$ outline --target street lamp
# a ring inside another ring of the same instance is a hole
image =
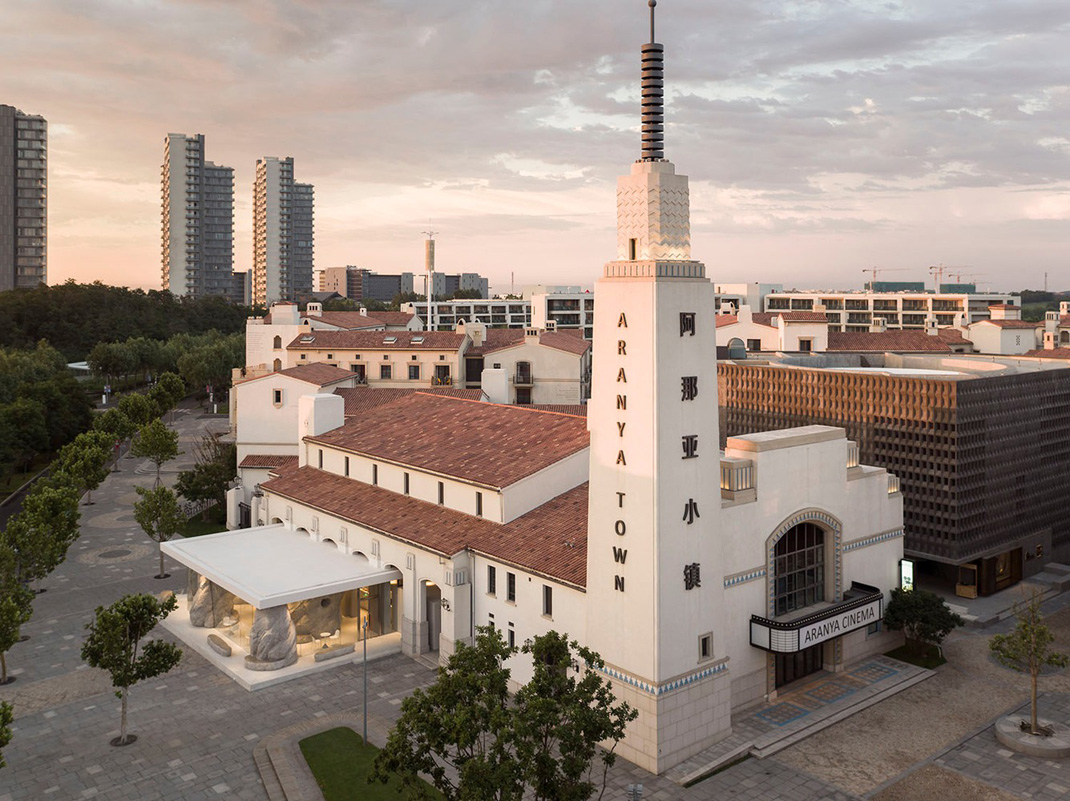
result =
[[[363,739],[366,746],[367,744],[367,707],[368,703],[367,684],[367,640],[368,618],[369,617],[365,616],[362,623],[363,645],[363,688],[364,692],[363,715]]]

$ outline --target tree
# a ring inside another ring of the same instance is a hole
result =
[[[160,419],[156,419],[141,428],[139,435],[132,448],[133,455],[140,458],[147,458],[156,465],[156,476],[154,486],[158,487],[161,481],[160,472],[162,464],[175,458],[179,453],[177,432],[170,430]]]
[[[924,653],[926,643],[938,646],[954,628],[964,624],[963,619],[951,610],[940,596],[935,593],[921,589],[907,590],[892,588],[891,599],[885,612],[884,623],[890,630],[902,630],[912,651],[917,654]]]
[[[4,702],[0,702],[0,769],[6,765],[2,755],[2,749],[11,742],[12,736],[11,724],[13,723],[13,711],[12,706]]]
[[[614,746],[601,752],[601,786],[605,787],[609,768],[616,762],[615,746],[624,736],[626,724],[637,717],[638,712],[625,703],[616,704],[611,687],[596,670],[605,665],[599,655],[558,633],[552,631],[523,646],[522,652],[531,656],[534,667],[534,677],[516,693],[513,719],[516,752],[525,782],[538,800],[584,801],[592,796],[597,788],[591,777],[594,760],[601,742],[611,742]]]
[[[70,546],[79,536],[78,493],[62,478],[38,480],[26,496],[19,512],[10,518],[0,540],[11,548],[15,556],[14,569],[18,580],[24,583],[40,580],[62,563]]]
[[[1031,712],[1030,733],[1036,735],[1044,733],[1038,725],[1038,706],[1037,697],[1038,677],[1043,666],[1066,667],[1070,662],[1070,655],[1053,650],[1054,636],[1042,620],[1040,595],[1035,590],[1028,603],[1015,605],[1016,627],[1008,634],[998,634],[993,636],[989,643],[990,651],[1001,664],[1020,672],[1028,672],[1031,679]]]
[[[141,498],[134,505],[135,520],[150,538],[159,544],[159,573],[155,578],[168,578],[164,571],[164,558],[162,550],[162,543],[170,540],[179,532],[186,521],[182,514],[175,494],[170,488],[157,486],[150,490],[136,486],[136,491]]]
[[[189,501],[204,502],[203,519],[208,520],[209,503],[214,502],[221,507],[225,506],[227,489],[237,472],[236,453],[236,445],[223,443],[210,434],[205,434],[196,449],[196,464],[189,470],[180,472],[175,485],[176,490]]]
[[[163,387],[171,398],[171,406],[177,404],[186,394],[186,384],[178,375],[172,372],[164,372],[160,377],[157,385]]]
[[[20,627],[28,622],[32,614],[33,594],[19,578],[16,567],[16,555],[10,545],[0,541],[0,685],[8,684],[15,679],[7,676],[6,653],[20,638]]]
[[[108,434],[117,446],[134,436],[138,430],[138,426],[119,408],[114,408],[106,411],[96,417],[93,424],[94,430]]]
[[[162,601],[150,594],[125,595],[109,607],[97,607],[93,621],[87,624],[88,636],[82,647],[81,656],[90,666],[108,671],[121,703],[120,736],[112,741],[112,745],[127,745],[136,738],[127,736],[127,713],[129,688],[138,682],[166,673],[176,666],[181,659],[182,651],[175,645],[163,640],[150,640],[142,645],[141,641],[172,611],[178,607],[173,594]]]
[[[440,666],[437,681],[426,689],[418,689],[401,703],[401,715],[382,750],[376,757],[371,778],[385,783],[393,775],[399,775],[403,792],[408,799],[430,799],[418,775],[424,772],[448,801],[481,798],[496,801],[520,799],[522,794],[520,770],[510,743],[511,717],[508,688],[510,671],[503,666],[503,661],[516,653],[493,627],[479,627],[474,647],[459,643],[444,668]]]
[[[137,426],[145,426],[158,417],[157,410],[154,403],[143,395],[135,393],[126,395],[119,400],[118,409]]]
[[[521,649],[533,659],[534,676],[510,701],[508,691],[510,672],[502,663],[516,653],[493,627],[480,627],[474,647],[460,644],[434,684],[402,702],[401,717],[375,762],[372,778],[382,781],[397,773],[407,798],[429,798],[417,779],[424,772],[449,801],[472,799],[515,801],[524,798],[586,801],[598,788],[590,776],[600,742],[617,742],[623,737],[626,724],[639,714],[625,703],[616,704],[609,685],[596,670],[604,664],[597,654],[553,631],[535,638]],[[603,793],[609,767],[616,761],[612,746],[601,758]]]
[[[74,487],[87,493],[87,505],[91,503],[91,494],[109,475],[108,463],[112,452],[112,439],[109,434],[98,431],[91,431],[80,434],[60,451],[59,455],[52,465],[52,476],[59,478],[67,478]]]

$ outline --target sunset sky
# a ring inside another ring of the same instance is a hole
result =
[[[316,268],[353,264],[388,273],[422,268],[422,230],[437,229],[439,270],[483,272],[498,292],[529,283],[591,284],[615,250],[614,181],[639,154],[639,47],[647,36],[647,0],[3,0],[0,4],[0,101],[49,120],[49,282],[73,279],[155,288],[160,286],[160,168],[165,133],[206,134],[208,159],[235,168],[235,269],[251,268],[252,184],[258,156],[293,156],[297,179],[316,189]],[[1070,289],[1070,6],[1066,0],[782,1],[660,0],[657,39],[666,45],[667,113],[666,156],[691,178],[693,252],[716,281],[774,281],[801,288],[860,287],[865,267],[888,267],[884,280],[923,280],[934,263],[957,266],[991,289],[1041,288]]]

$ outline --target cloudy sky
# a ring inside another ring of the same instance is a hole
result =
[[[255,160],[264,155],[294,156],[297,178],[316,187],[316,267],[355,264],[384,272],[421,269],[423,230],[439,230],[438,268],[482,272],[500,292],[532,282],[590,284],[615,251],[614,180],[638,155],[638,50],[648,31],[644,0],[0,0],[0,101],[46,117],[50,125],[50,283],[70,278],[158,288],[160,277],[160,166],[166,132],[205,133],[209,159],[235,168],[236,270],[251,267],[251,199]],[[997,290],[1043,286],[1070,290],[1070,4],[1064,0],[661,0],[657,38],[665,44],[668,91],[667,155],[692,181],[693,252],[717,281],[775,281],[801,287],[860,287],[865,267],[885,267],[884,280],[922,280],[935,263],[952,266]]]

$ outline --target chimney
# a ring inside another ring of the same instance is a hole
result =
[[[887,322],[886,318],[880,317],[874,317],[869,327],[869,331],[872,333],[883,333],[887,332]]]
[[[732,315],[736,313],[735,304],[731,301],[723,301],[719,309],[719,313],[723,315]]]
[[[1045,315],[1045,323],[1044,327],[1046,332],[1055,332],[1059,326],[1060,318],[1060,314],[1056,311],[1047,311]]]
[[[308,448],[303,442],[304,437],[317,436],[340,427],[344,424],[344,400],[341,396],[332,394],[317,394],[301,396],[298,402],[298,438],[299,462],[302,467],[309,463]]]
[[[366,307],[362,306],[359,309],[359,313],[360,315],[365,317],[368,315],[368,311]]]
[[[1056,347],[1056,335],[1054,331],[1045,331],[1043,335],[1043,350],[1054,350]]]
[[[292,303],[281,303],[271,306],[271,322],[275,325],[299,325],[299,311],[297,305]]]
[[[931,336],[939,336],[939,331],[936,318],[932,315],[926,316],[925,325],[925,332]]]
[[[306,315],[318,317],[322,316],[322,304],[318,302],[308,302],[306,309]]]
[[[993,304],[988,307],[991,320],[1021,320],[1021,311],[1020,307],[1003,304]]]
[[[1059,310],[1060,316],[1070,315],[1070,302],[1065,301],[1060,302]]]

